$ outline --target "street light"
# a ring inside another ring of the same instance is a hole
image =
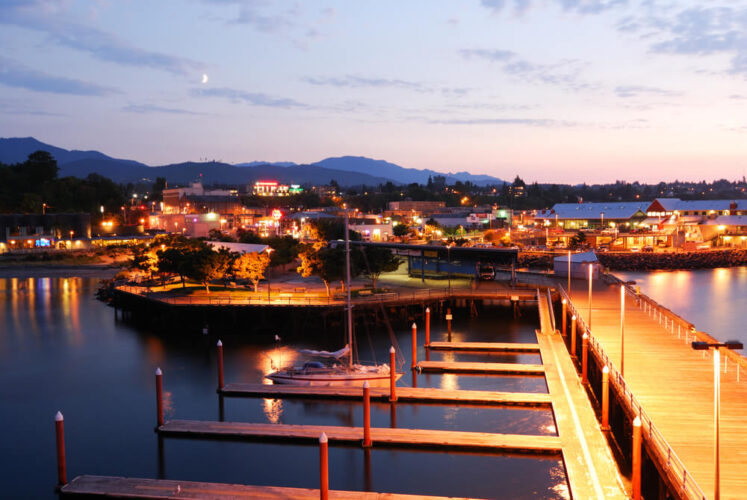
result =
[[[620,330],[621,348],[621,353],[620,372],[623,377],[624,375],[624,334],[625,312],[625,285],[620,285],[620,296],[621,318]]]
[[[592,302],[592,280],[593,270],[592,263],[588,263],[588,284],[589,282],[588,289],[588,321],[587,323],[588,329],[591,329]]]
[[[446,247],[447,251],[447,265],[448,285],[448,289],[449,297],[451,297],[451,268],[450,253],[451,245],[447,245]]]
[[[272,264],[268,263],[267,272],[267,280],[268,300],[268,304],[270,304],[271,300],[271,296],[270,275],[271,265]],[[268,256],[272,257],[271,256],[271,252],[275,250],[269,246],[267,250]]]
[[[720,500],[720,468],[719,445],[720,407],[720,353],[719,349],[722,347],[733,350],[740,350],[744,347],[741,341],[731,340],[723,343],[712,343],[701,341],[693,341],[691,345],[694,350],[704,350],[713,349],[714,365],[714,500]]]

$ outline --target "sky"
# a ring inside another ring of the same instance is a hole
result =
[[[449,172],[464,171],[545,183],[741,179],[747,169],[747,1],[584,0],[387,0],[365,1],[178,0],[0,0],[0,137],[32,137],[65,149],[97,149],[109,155],[156,165],[205,159],[228,162],[269,161],[315,162],[327,157],[351,155],[383,159],[405,167]]]

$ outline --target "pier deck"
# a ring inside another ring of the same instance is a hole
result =
[[[713,357],[704,351],[694,351],[684,339],[684,331],[678,339],[677,328],[666,330],[656,317],[643,312],[629,295],[626,299],[624,379],[655,426],[680,459],[692,477],[708,496],[714,493],[714,426]],[[747,489],[747,434],[745,430],[745,416],[747,412],[747,385],[744,380],[747,373],[742,372],[741,383],[736,382],[735,365],[730,362],[724,375],[722,359],[720,440],[721,498],[743,498]],[[597,279],[593,284],[591,331],[611,360],[620,369],[620,297],[619,286],[610,286]],[[584,318],[588,319],[587,290],[584,286],[575,283],[570,297]],[[643,421],[643,434],[645,443],[649,423]]]
[[[480,405],[523,406],[550,406],[551,400],[549,394],[535,393],[520,393],[468,390],[449,390],[430,388],[397,387],[396,392],[398,401],[403,402],[468,404]],[[232,383],[225,385],[220,392],[227,396],[267,397],[286,398],[290,397],[362,400],[362,389],[353,387],[313,387],[285,385],[251,384]],[[370,396],[372,400],[389,400],[389,388],[370,388]]]
[[[433,350],[466,351],[494,352],[505,353],[539,353],[539,346],[535,343],[503,343],[481,342],[431,342],[429,348]]]
[[[243,485],[172,480],[83,475],[77,477],[61,488],[60,492],[63,496],[72,495],[76,497],[84,496],[118,498],[163,499],[173,499],[177,498],[198,499],[234,500],[240,498],[247,498],[263,500],[302,500],[319,499],[320,493],[318,489],[310,489],[283,487]],[[329,490],[329,499],[352,500],[358,499],[365,500],[447,500],[443,497],[354,491]]]
[[[601,500],[628,498],[611,452],[597,420],[586,392],[579,379],[561,336],[551,329],[550,309],[546,296],[539,295],[538,311],[540,316],[540,323],[546,331],[537,330],[536,334],[545,370],[545,376],[549,393],[552,398],[554,415],[559,438],[562,444],[562,451],[567,477],[572,498],[596,499]]]
[[[417,366],[421,371],[426,372],[486,374],[536,375],[540,376],[544,374],[544,366],[536,364],[504,363],[459,362],[435,361],[420,361]]]
[[[557,454],[561,452],[560,441],[557,437],[528,435],[499,434],[476,432],[391,428],[371,428],[371,438],[375,446],[390,445],[422,448],[463,449],[502,452]],[[171,420],[158,428],[159,433],[166,435],[200,437],[293,440],[317,442],[321,433],[326,433],[330,442],[354,443],[359,444],[363,439],[363,428],[359,427],[272,424],[179,420]]]

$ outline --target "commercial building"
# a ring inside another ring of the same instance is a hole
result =
[[[68,249],[83,248],[91,237],[91,230],[90,215],[82,213],[73,213],[71,214],[0,214],[0,253],[16,250],[51,249]]]
[[[259,196],[269,196],[273,197],[278,196],[287,196],[295,194],[299,194],[303,192],[303,188],[297,184],[285,185],[275,181],[256,181],[251,188],[252,194]]]

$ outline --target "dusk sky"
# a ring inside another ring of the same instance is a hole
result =
[[[41,1],[0,0],[0,137],[31,137],[67,149],[97,149],[110,155],[157,165],[208,158],[232,163],[258,160],[309,163],[331,156],[358,155],[387,160],[405,167],[490,174],[510,181],[517,174],[529,182],[590,182],[737,179],[747,170],[747,1],[525,0],[323,1],[276,2],[268,0],[77,0]]]

